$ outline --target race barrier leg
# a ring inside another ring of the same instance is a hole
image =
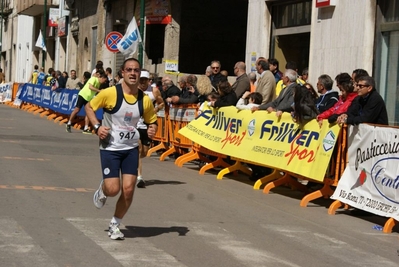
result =
[[[272,173],[261,178],[256,181],[252,189],[259,190],[263,184],[266,184],[272,181],[282,177],[283,176],[279,170],[274,169]]]
[[[272,189],[279,186],[284,185],[289,185],[299,190],[304,192],[308,192],[308,191],[307,187],[297,181],[297,179],[293,176],[291,174],[285,173],[282,177],[274,181],[270,182],[264,187],[263,192],[263,193],[268,194],[270,191]]]
[[[50,114],[50,112],[51,111],[47,110],[45,111],[41,113],[40,112],[40,117],[42,117],[46,116]]]
[[[160,159],[160,161],[164,161],[166,158],[167,157],[172,154],[177,152],[176,148],[173,146],[168,149],[168,150],[161,154]]]
[[[240,171],[248,175],[252,175],[252,171],[247,167],[243,165],[241,161],[237,159],[232,157],[231,159],[236,161],[235,162],[234,164],[223,169],[217,174],[217,179],[223,179],[224,175],[237,171]]]
[[[175,160],[174,164],[178,166],[179,167],[181,167],[186,163],[193,160],[199,159],[199,156],[197,151],[191,150],[191,151],[185,154],[180,156]]]
[[[326,178],[325,178],[323,187],[319,190],[317,190],[307,195],[301,200],[300,205],[302,207],[306,207],[309,202],[313,200],[317,199],[321,197],[327,198],[333,195],[334,191],[332,190],[330,186],[332,185],[334,181],[330,179]]]
[[[200,169],[199,174],[203,175],[207,170],[210,170],[214,168],[222,166],[223,167],[228,168],[230,165],[224,161],[222,157],[218,157],[216,160],[205,165]]]
[[[44,108],[40,108],[36,110],[33,112],[33,115],[36,115],[46,110]]]
[[[383,232],[386,233],[392,233],[392,230],[394,226],[399,222],[397,221],[393,218],[389,218],[385,224],[383,228]]]
[[[330,215],[335,215],[336,211],[341,207],[344,206],[344,209],[347,210],[349,209],[349,205],[345,204],[338,200],[336,200],[329,206],[328,213]],[[392,231],[396,224],[398,224],[398,221],[393,218],[389,218],[385,223],[382,231],[385,233],[392,233]]]
[[[170,147],[166,144],[168,143],[162,142],[159,143],[159,144],[149,149],[147,153],[147,157],[150,157],[152,153],[153,153],[160,150],[168,150]]]
[[[338,209],[342,206],[344,206],[344,209],[349,209],[349,205],[346,204],[341,202],[342,201],[336,200],[330,205],[330,206],[328,210],[328,214],[331,215],[335,215],[337,209]]]

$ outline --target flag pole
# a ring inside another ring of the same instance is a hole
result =
[[[144,35],[145,17],[145,0],[141,0],[140,5],[140,28],[139,28],[141,39],[142,37],[142,43],[139,47],[138,59],[142,67],[143,67],[144,60],[143,62],[144,57],[143,52]]]
[[[46,27],[47,19],[46,15],[47,11],[47,0],[44,0],[44,5],[43,22],[43,43],[45,47],[46,45]],[[46,55],[44,50],[42,48],[42,65],[43,69],[45,67],[45,63]]]

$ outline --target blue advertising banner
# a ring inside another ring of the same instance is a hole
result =
[[[49,86],[37,85],[27,83],[23,85],[19,94],[19,99],[22,101],[40,106],[41,107],[49,109],[61,114],[70,115],[75,107],[78,97],[79,90],[65,89],[58,89],[54,91]],[[103,111],[99,109],[96,113],[97,118],[101,120],[103,116]],[[85,116],[85,111],[83,107],[76,116]]]

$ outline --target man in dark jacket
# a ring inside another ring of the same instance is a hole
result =
[[[162,97],[167,103],[171,103],[171,101],[168,102],[167,99],[172,97],[175,96],[180,96],[181,92],[181,90],[176,86],[175,86],[173,82],[169,76],[166,76],[162,78],[162,92],[161,90]]]
[[[221,69],[221,64],[219,61],[215,60],[211,62],[211,69],[212,73],[209,77],[211,81],[212,85],[216,90],[218,87],[219,82],[226,80],[226,77],[220,73]]]
[[[375,88],[375,81],[372,77],[366,76],[361,76],[355,85],[357,89],[358,95],[353,101],[348,109],[347,113],[339,116],[337,120],[338,123],[345,123],[355,125],[362,123],[368,123],[384,125],[388,125],[388,117],[385,102]]]
[[[328,75],[324,74],[318,77],[317,88],[318,92],[320,95],[317,101],[316,106],[320,114],[334,106],[336,102],[338,102],[339,98],[339,95],[337,91],[333,91],[332,89],[333,85],[333,81],[331,77]]]
[[[171,98],[167,98],[166,102],[170,101],[174,104],[191,104],[198,103],[198,99],[199,93],[196,87],[197,81],[197,77],[194,75],[188,75],[185,80],[185,86],[182,88],[180,96],[172,96]]]

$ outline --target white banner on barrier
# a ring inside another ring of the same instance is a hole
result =
[[[350,126],[348,130],[348,154],[349,162],[331,199],[336,199],[353,207],[367,211],[381,216],[394,218],[399,221],[399,129],[384,127],[378,127],[365,124],[361,124],[358,126]]]
[[[0,101],[1,103],[8,102],[12,101],[12,91],[13,83],[11,82],[8,83],[0,84]]]

